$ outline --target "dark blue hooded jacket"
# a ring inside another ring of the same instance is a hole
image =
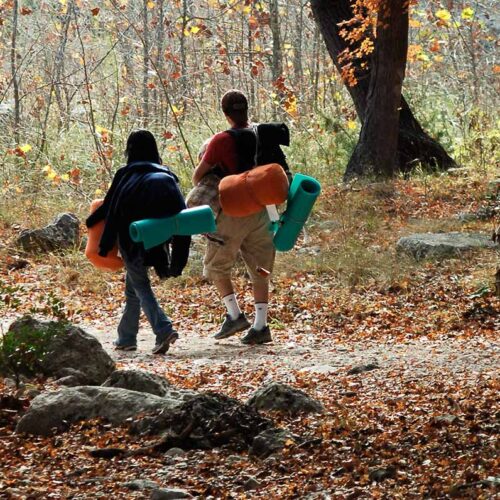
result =
[[[86,227],[91,227],[105,218],[105,225],[99,246],[99,255],[106,256],[118,241],[120,249],[126,260],[137,260],[139,257],[146,266],[153,266],[160,277],[180,275],[187,262],[191,237],[175,236],[165,245],[160,245],[146,251],[143,246],[132,241],[129,234],[129,225],[135,221],[150,218],[162,218],[175,215],[186,207],[183,196],[178,187],[178,178],[169,169],[153,163],[145,162],[135,162],[119,169],[116,173],[102,205],[86,219]]]

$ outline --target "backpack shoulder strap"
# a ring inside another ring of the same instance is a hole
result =
[[[258,123],[254,123],[253,125],[252,123],[252,129],[254,133],[256,138],[256,142],[254,159],[254,163],[253,167],[256,167],[258,164],[259,144],[259,137],[258,128],[259,124]]]

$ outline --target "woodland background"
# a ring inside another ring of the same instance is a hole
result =
[[[12,320],[26,313],[73,322],[98,337],[110,353],[123,299],[123,273],[100,273],[87,262],[79,245],[65,253],[25,254],[15,243],[21,229],[43,226],[61,212],[75,212],[83,221],[92,199],[103,196],[116,169],[124,164],[124,143],[131,129],[147,126],[158,138],[162,158],[179,176],[186,194],[200,144],[214,132],[228,127],[219,109],[219,98],[231,86],[249,94],[253,120],[283,120],[291,127],[291,145],[286,151],[292,171],[315,175],[323,183],[323,193],[295,250],[278,255],[269,315],[274,344],[250,349],[231,341],[216,345],[211,337],[224,315],[213,288],[200,277],[204,241],[194,241],[189,264],[182,278],[154,283],[156,294],[182,334],[178,344],[160,361],[149,356],[152,334],[142,322],[137,354],[113,354],[118,368],[135,368],[160,374],[177,388],[211,390],[245,401],[254,390],[270,380],[284,381],[317,398],[325,406],[324,414],[304,417],[271,414],[273,421],[295,434],[307,437],[307,446],[288,445],[276,459],[260,461],[223,449],[192,451],[174,459],[146,456],[105,461],[88,457],[90,448],[115,446],[136,449],[145,440],[102,421],[81,422],[59,436],[28,438],[14,433],[15,423],[39,391],[59,388],[53,379],[35,378],[14,388],[7,378],[0,378],[0,496],[43,498],[144,498],[146,494],[123,485],[137,477],[179,487],[203,498],[325,498],[321,492],[343,498],[492,498],[498,487],[498,333],[500,325],[498,250],[485,250],[448,259],[415,260],[394,250],[399,237],[414,233],[460,231],[490,234],[498,222],[500,122],[498,116],[500,63],[498,59],[499,12],[497,0],[421,1],[411,3],[408,60],[403,92],[420,123],[442,145],[459,166],[447,172],[428,172],[419,165],[410,173],[382,181],[341,182],[361,127],[345,84],[332,63],[307,1],[298,0],[128,0],[0,0],[0,329],[5,332]],[[250,285],[241,269],[234,275],[244,309],[252,310]],[[253,492],[243,490],[250,476],[259,484]],[[376,366],[370,370],[352,371],[359,364]]]
[[[293,168],[329,181],[338,179],[355,144],[359,128],[354,109],[342,81],[331,62],[307,2],[249,1],[85,1],[81,0],[39,1],[4,0],[0,4],[0,68],[0,119],[2,123],[2,209],[8,213],[28,203],[30,215],[38,214],[47,203],[82,212],[91,198],[105,190],[115,169],[123,163],[124,141],[133,127],[151,128],[161,142],[163,160],[180,174],[186,188],[200,143],[215,131],[226,127],[218,105],[221,95],[229,88],[238,87],[249,95],[253,120],[285,119],[291,126],[293,141],[288,153]],[[498,13],[494,1],[439,3],[426,0],[412,5],[407,73],[403,92],[424,128],[435,137],[461,166],[473,163],[476,170],[486,169],[496,163],[495,150],[499,135],[498,116]]]

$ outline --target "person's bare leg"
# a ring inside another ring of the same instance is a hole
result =
[[[255,283],[254,282],[253,287],[254,299],[255,303],[268,303],[269,297],[269,281],[259,281]]]
[[[223,279],[214,280],[213,282],[217,289],[221,297],[222,298],[228,295],[233,294],[234,294],[234,288],[232,282],[230,278],[221,278]]]

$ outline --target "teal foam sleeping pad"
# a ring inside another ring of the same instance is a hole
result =
[[[312,177],[301,174],[295,174],[290,187],[287,202],[287,208],[280,218],[280,224],[273,241],[275,248],[279,251],[288,251],[292,249],[301,231],[311,212],[313,206],[321,191],[321,186],[319,182]]]
[[[132,240],[137,243],[143,243],[146,250],[152,248],[165,242],[173,235],[192,235],[212,232],[216,230],[216,225],[214,215],[211,209],[207,204],[202,206],[185,209],[174,216],[166,218],[156,219],[146,219],[134,222],[130,226],[129,231]]]

